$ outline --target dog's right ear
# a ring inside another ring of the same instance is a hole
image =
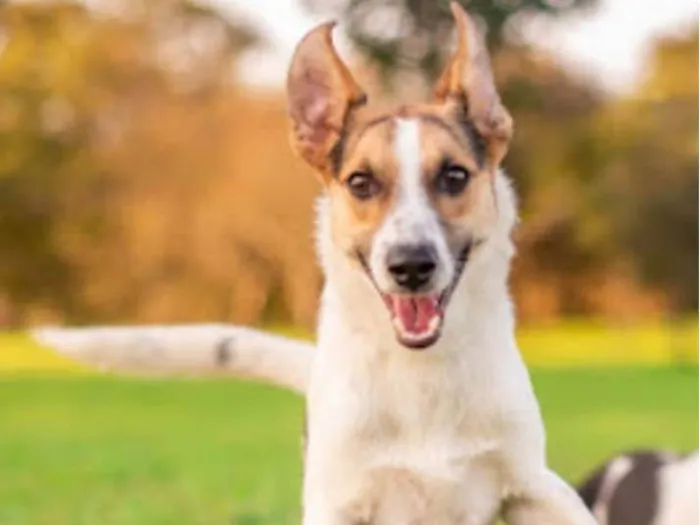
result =
[[[347,118],[352,109],[366,102],[366,95],[354,80],[348,69],[342,61],[333,46],[331,34],[336,22],[329,22],[315,28],[304,37],[296,48],[287,77],[288,109],[292,123],[291,140],[293,149],[326,179],[332,175],[333,168],[331,158],[334,147],[342,137]]]

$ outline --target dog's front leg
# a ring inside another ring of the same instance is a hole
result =
[[[536,479],[531,481],[516,495],[506,501],[503,516],[509,525],[597,525],[595,520],[574,490],[552,471],[546,470]]]

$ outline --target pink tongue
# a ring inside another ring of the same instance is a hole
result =
[[[420,297],[416,298],[401,296],[394,296],[391,298],[392,304],[392,308],[395,316],[400,319],[402,326],[408,331],[415,334],[419,334],[426,331],[431,320],[435,317],[439,315],[438,297]]]

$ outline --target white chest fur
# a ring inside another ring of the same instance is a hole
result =
[[[533,457],[540,457],[541,440],[522,441],[521,425],[536,429],[533,436],[539,436],[539,416],[524,372],[515,376],[505,371],[512,368],[506,362],[503,370],[509,378],[485,367],[493,359],[489,356],[478,363],[471,360],[471,351],[448,353],[442,348],[416,354],[398,346],[389,352],[365,352],[366,344],[347,332],[340,343],[335,337],[325,348],[323,331],[308,394],[309,444],[307,459],[307,498],[312,500],[320,494],[349,518],[348,523],[396,524],[400,523],[463,524],[481,525],[490,522],[506,492],[514,485],[518,467],[510,464],[517,446],[532,448]],[[509,352],[494,352],[507,361]],[[339,327],[333,327],[334,333],[339,336]],[[520,379],[526,381],[515,388]]]

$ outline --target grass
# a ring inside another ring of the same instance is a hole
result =
[[[0,372],[23,372],[28,371],[74,372],[87,371],[83,367],[64,358],[52,351],[41,347],[25,334],[17,332],[0,332]]]
[[[257,386],[235,382],[136,381],[94,377],[50,379],[30,378],[0,380],[0,522],[4,525],[125,525],[293,523],[298,501],[301,401],[292,395]]]
[[[698,364],[698,321],[697,316],[674,322],[674,324],[650,321],[643,323],[606,323],[602,321],[582,320],[559,321],[546,325],[525,325],[518,330],[518,343],[525,358],[530,364],[538,366],[589,366],[593,365],[616,366],[680,364]]]
[[[262,386],[233,381],[129,380],[87,375],[42,376],[0,375],[0,525],[201,525],[230,524],[251,525],[299,523],[301,400],[293,395]],[[622,368],[601,369],[533,369],[533,378],[547,424],[550,458],[554,468],[574,481],[611,453],[625,448],[658,447],[686,450],[698,447],[698,368],[664,367]]]
[[[302,401],[294,395],[259,385],[231,381],[131,380],[98,375],[35,344],[24,334],[0,334],[0,525],[232,525],[290,524],[299,522],[299,504]],[[518,335],[519,345],[534,370],[532,374],[547,426],[549,455],[553,467],[573,482],[613,452],[638,447],[660,447],[684,451],[698,447],[698,418],[697,321],[689,320],[669,328],[659,324],[626,326],[574,321],[521,329]]]

